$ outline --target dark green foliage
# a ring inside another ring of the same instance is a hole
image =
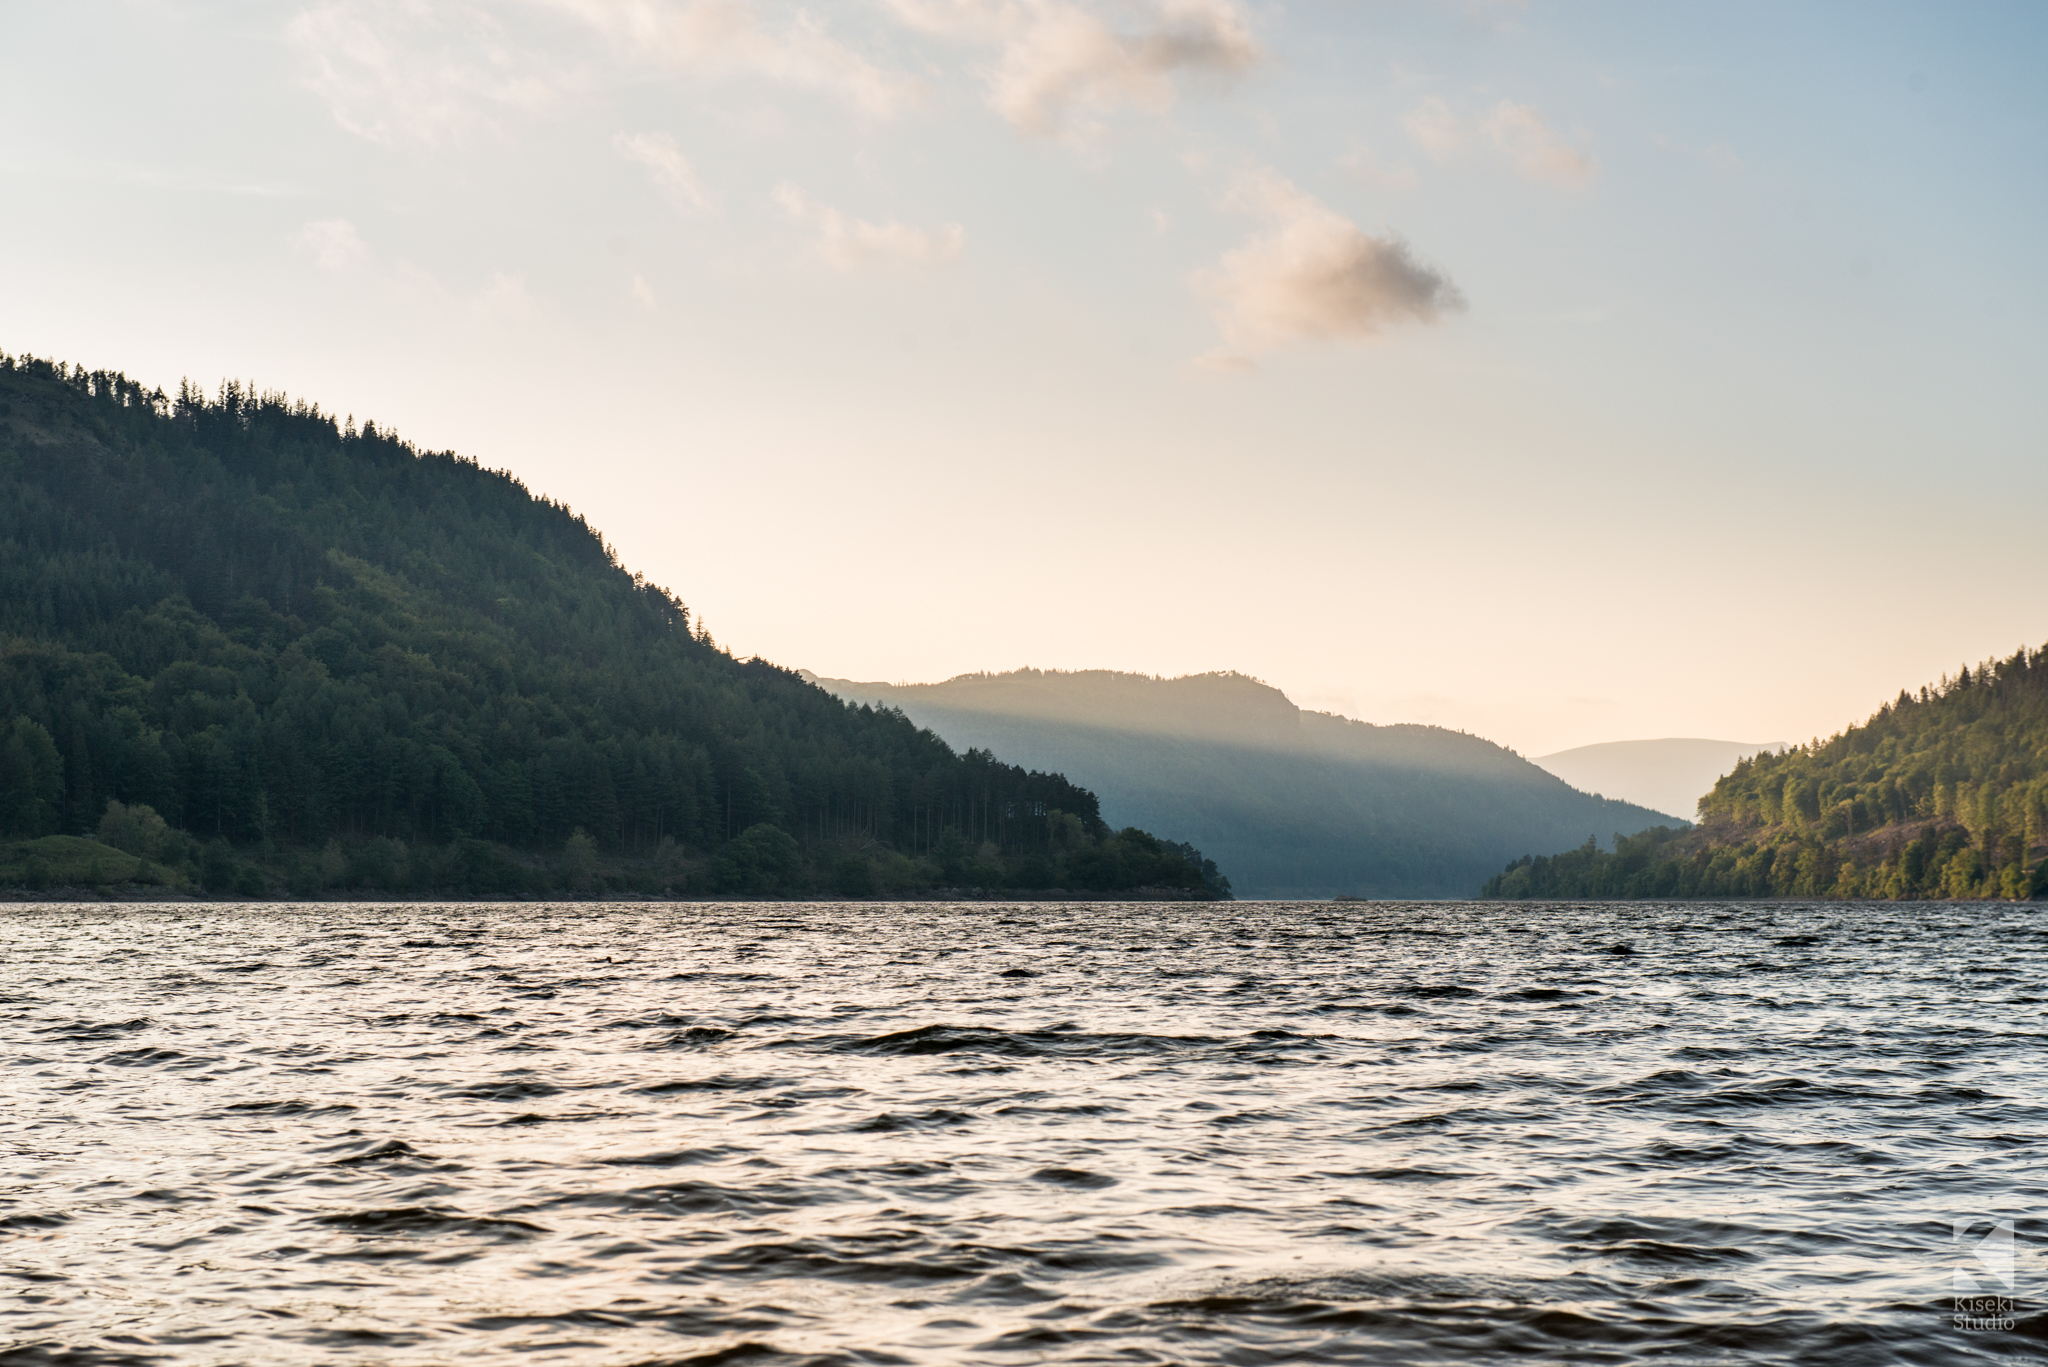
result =
[[[789,887],[799,878],[803,864],[803,855],[797,841],[783,830],[764,822],[751,826],[731,843],[730,856],[740,871],[746,890],[752,892],[777,892]]]
[[[1573,898],[1592,899],[1648,899],[1678,895],[1676,873],[1679,866],[1663,858],[1665,847],[1685,833],[1685,829],[1660,826],[1629,836],[1615,834],[1615,853],[1602,852],[1595,837],[1589,836],[1584,846],[1552,856],[1524,857],[1488,881],[1480,895],[1484,898],[1521,899]]]
[[[27,717],[17,715],[0,736],[0,830],[26,835],[41,835],[55,830],[64,798],[63,763],[47,730]]]
[[[232,848],[225,839],[217,837],[203,848],[199,868],[199,884],[207,892],[224,894],[232,891],[241,877],[242,867]]]
[[[1666,834],[1649,845],[1639,836],[1615,856],[1588,849],[1512,865],[1485,886],[1488,897],[1653,897],[2026,898],[2048,892],[2048,647],[1979,666],[1916,694],[1903,692],[1869,719],[1831,739],[1742,761],[1700,803],[1701,825],[1692,832]]]
[[[1204,860],[1192,847],[1171,845],[1133,827],[1125,828],[1114,837],[1072,852],[1067,862],[1082,886],[1118,890],[1155,886],[1174,886],[1191,868],[1199,878],[1205,871],[1214,878],[1214,863]],[[1228,880],[1221,880],[1221,894],[1228,894]]]
[[[97,831],[115,803],[148,808],[197,841],[170,861],[208,892],[414,892],[793,891],[834,885],[846,850],[871,846],[890,892],[943,883],[939,843],[950,834],[1006,871],[1035,855],[1052,860],[1063,886],[1087,887],[1069,855],[1115,842],[1092,795],[1056,774],[1028,772],[976,750],[960,755],[892,710],[846,706],[787,670],[723,652],[674,596],[628,572],[582,517],[452,453],[422,453],[371,425],[343,428],[316,408],[231,383],[211,399],[186,385],[173,400],[114,375],[1,356],[0,363],[0,741],[0,829],[18,835]],[[1202,890],[1201,868],[1182,859],[1162,886]]]
[[[504,855],[498,847],[487,841],[468,836],[455,842],[448,853],[453,866],[450,882],[478,895],[516,896],[529,891],[532,881],[525,870]]]
[[[1011,886],[1022,889],[1046,889],[1054,886],[1059,875],[1051,858],[1042,852],[1034,851],[1023,858],[1010,877]]]
[[[871,861],[863,855],[853,854],[847,856],[840,861],[835,874],[835,891],[844,897],[859,898],[874,896],[876,890],[876,879]]]
[[[126,805],[111,799],[96,829],[101,843],[133,855],[154,859],[162,857],[173,845],[174,836],[159,814],[146,804]]]
[[[1215,861],[1204,857],[1201,851],[1189,843],[1161,842],[1161,848],[1178,855],[1193,867],[1199,870],[1203,884],[1211,893],[1222,899],[1229,899],[1234,895],[1229,878],[1221,873]]]

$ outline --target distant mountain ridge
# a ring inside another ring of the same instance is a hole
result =
[[[805,676],[843,699],[896,709],[959,748],[993,748],[1030,765],[1054,768],[1096,792],[1109,819],[1174,831],[1226,866],[1239,896],[1433,898],[1467,896],[1539,832],[1569,843],[1641,830],[1669,819],[1641,806],[1593,797],[1483,737],[1422,725],[1379,726],[1297,707],[1280,689],[1233,671],[1167,678],[1100,670],[1066,672],[1027,669],[960,676],[937,684],[891,684]]]
[[[1765,751],[1777,752],[1787,748],[1784,742],[1750,743],[1694,738],[1664,738],[1598,743],[1536,757],[1531,761],[1581,790],[1630,801],[1687,821],[1693,818],[1699,800],[1740,761]]]

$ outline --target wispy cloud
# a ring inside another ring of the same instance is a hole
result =
[[[309,255],[321,269],[332,272],[342,270],[367,256],[368,249],[355,226],[346,219],[329,219],[307,222],[293,239],[299,250]]]
[[[306,63],[306,84],[323,99],[343,128],[375,141],[440,142],[491,123],[494,112],[538,110],[554,102],[569,79],[546,55],[521,42],[481,5],[459,2],[428,4],[420,0],[333,0],[303,10],[287,25],[286,36]]]
[[[481,318],[493,320],[519,320],[530,316],[538,310],[536,301],[529,291],[522,277],[495,272],[486,286],[471,301],[473,311]]]
[[[1438,96],[1422,100],[1404,119],[1405,130],[1437,162],[1453,161],[1473,145],[1486,148],[1503,158],[1527,179],[1566,188],[1581,188],[1593,179],[1597,168],[1592,158],[1571,145],[1533,107],[1502,100],[1484,117],[1465,118]]]
[[[1371,149],[1359,148],[1339,159],[1339,165],[1356,179],[1379,190],[1404,194],[1418,188],[1419,178],[1412,167],[1403,162],[1390,162]]]
[[[632,69],[711,79],[751,79],[827,95],[879,121],[897,118],[924,101],[925,82],[843,41],[818,14],[780,0],[315,0],[289,21],[286,34],[305,64],[305,81],[344,127],[372,140],[440,143],[495,124],[504,113],[537,113]],[[989,54],[978,72],[990,104],[1021,132],[1081,140],[1093,137],[1119,111],[1165,112],[1187,78],[1226,78],[1246,71],[1263,58],[1241,0],[880,0],[887,12],[914,31]]]
[[[1174,101],[1176,77],[1186,74],[1233,75],[1251,68],[1262,56],[1243,11],[1233,0],[1137,0],[1114,11],[1128,22],[1114,25],[1097,7],[1070,0],[885,0],[900,20],[920,31],[997,50],[993,64],[983,72],[991,105],[1017,129],[1035,135],[1088,136],[1100,130],[1102,118],[1122,107],[1163,113]]]
[[[1429,97],[1420,102],[1404,119],[1404,127],[1413,139],[1433,158],[1439,161],[1449,160],[1462,150],[1470,139],[1466,126],[1445,101],[1438,97]]]
[[[603,79],[608,65],[707,78],[751,78],[826,93],[877,119],[895,117],[921,99],[921,82],[884,68],[834,38],[822,20],[802,9],[780,22],[768,20],[751,0],[331,0],[322,0],[300,11],[287,25],[286,34],[306,65],[305,81],[347,129],[373,140],[443,142],[492,125],[501,113],[536,113]]]
[[[816,247],[821,258],[836,269],[850,271],[868,267],[943,264],[959,259],[964,249],[964,230],[956,223],[945,224],[934,231],[914,227],[898,222],[875,223],[849,216],[835,208],[814,201],[796,186],[785,183],[777,189],[775,199],[792,220],[812,227],[817,233]]]
[[[750,76],[834,95],[873,117],[887,119],[901,114],[922,99],[922,84],[910,76],[884,68],[833,37],[822,20],[804,10],[779,26],[764,21],[757,7],[746,0],[534,0],[577,18],[604,37],[628,60],[679,73],[709,76]]]
[[[1293,341],[1370,337],[1402,322],[1430,323],[1465,306],[1461,293],[1443,273],[1417,260],[1401,239],[1368,233],[1276,173],[1264,171],[1245,177],[1227,198],[1227,208],[1265,220],[1269,228],[1194,277],[1195,288],[1209,300],[1226,341],[1241,353],[1265,350]],[[1242,355],[1211,357],[1211,363],[1242,364]]]
[[[1590,182],[1595,172],[1592,160],[1571,146],[1532,108],[1503,100],[1480,125],[1496,149],[1509,158],[1524,177],[1550,184],[1575,188]]]
[[[689,214],[702,210],[709,201],[691,165],[668,135],[655,133],[630,135],[621,133],[614,138],[614,145],[624,155],[645,167],[656,187],[680,213]]]

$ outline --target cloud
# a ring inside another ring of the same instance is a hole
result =
[[[1429,97],[1416,106],[1404,120],[1404,126],[1413,139],[1437,162],[1455,161],[1471,144],[1482,143],[1509,161],[1524,178],[1568,188],[1578,188],[1590,182],[1597,168],[1593,160],[1567,143],[1534,108],[1503,100],[1485,118],[1465,119],[1440,97]]]
[[[1441,97],[1428,97],[1415,107],[1403,121],[1405,128],[1416,142],[1437,161],[1446,161],[1462,151],[1469,138],[1464,124]]]
[[[651,311],[657,306],[656,296],[649,282],[641,275],[635,274],[632,278],[629,290],[629,297],[641,309]]]
[[[536,0],[577,19],[606,38],[629,60],[678,73],[708,76],[755,76],[840,97],[874,118],[889,119],[920,102],[924,90],[918,80],[883,68],[831,37],[822,21],[803,10],[777,29],[764,24],[748,0]]]
[[[1352,176],[1366,184],[1383,191],[1404,194],[1418,188],[1419,178],[1413,168],[1405,163],[1389,162],[1370,149],[1360,148],[1338,159],[1339,165]]]
[[[536,302],[521,277],[499,273],[494,273],[489,283],[472,301],[473,311],[482,318],[498,320],[514,320],[529,317],[536,311]]]
[[[1069,0],[885,0],[899,19],[919,31],[997,49],[994,64],[984,72],[990,104],[1017,129],[1033,135],[1087,136],[1099,130],[1102,117],[1123,106],[1159,114],[1172,106],[1176,77],[1185,73],[1231,76],[1251,68],[1263,55],[1236,0],[1133,0],[1121,12],[1134,22],[1115,27],[1093,6]]]
[[[307,60],[306,85],[326,102],[336,120],[347,130],[380,143],[407,139],[436,144],[491,123],[489,108],[535,111],[553,102],[571,79],[546,57],[523,48],[488,11],[472,3],[427,4],[422,0],[333,0],[302,11],[286,27],[286,38]]]
[[[298,249],[310,255],[321,269],[332,272],[341,270],[367,256],[368,249],[354,225],[343,218],[306,222],[294,239]]]
[[[291,19],[285,32],[306,65],[305,83],[326,102],[342,126],[372,140],[440,143],[494,125],[502,113],[536,113],[634,68],[702,78],[757,79],[831,96],[878,120],[897,118],[924,100],[925,82],[873,59],[836,37],[819,15],[781,0],[316,0]],[[1230,77],[1262,59],[1241,0],[880,0],[888,11],[915,31],[990,51],[980,72],[990,104],[1016,127],[1029,134],[1086,139],[1121,109],[1164,113],[1187,77]]]
[[[1589,183],[1594,173],[1594,163],[1563,140],[1533,108],[1502,101],[1481,126],[1498,151],[1509,157],[1523,175],[1530,179],[1573,188]]]
[[[873,117],[892,118],[921,99],[921,83],[880,67],[831,37],[822,21],[802,10],[781,25],[764,22],[752,0],[322,0],[292,18],[285,34],[307,63],[306,84],[327,103],[341,126],[372,140],[439,143],[494,124],[494,114],[511,111],[533,114],[594,83],[607,62],[701,77],[753,77],[832,94]],[[571,21],[568,36],[598,40],[595,52],[534,21],[548,15]]]
[[[618,134],[613,143],[622,154],[646,167],[655,185],[680,213],[689,214],[703,209],[708,201],[691,165],[668,136],[663,134]]]
[[[849,271],[872,266],[944,264],[958,259],[964,248],[964,231],[959,224],[947,223],[934,232],[892,221],[878,224],[848,217],[836,208],[816,203],[795,186],[786,183],[777,188],[775,198],[791,219],[817,229],[819,255],[836,270]]]
[[[1465,306],[1460,292],[1443,273],[1418,261],[1398,237],[1371,235],[1275,173],[1266,170],[1243,180],[1225,202],[1228,207],[1266,220],[1268,230],[1193,277],[1197,291],[1209,299],[1226,341],[1243,351],[1260,351],[1292,341],[1371,337],[1403,321],[1429,323]]]

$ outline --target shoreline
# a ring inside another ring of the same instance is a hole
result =
[[[258,897],[216,896],[132,885],[121,889],[99,888],[0,889],[0,905],[70,904],[251,905],[441,904],[464,903],[487,905],[732,904],[876,904],[989,902],[1146,903],[1224,903],[1223,898],[1188,894],[1188,890],[1143,888],[1111,892],[1013,889],[947,889],[889,896],[852,898],[820,894],[708,894],[700,896],[672,896],[631,892],[581,898],[543,896],[403,893],[364,889],[360,895]]]

